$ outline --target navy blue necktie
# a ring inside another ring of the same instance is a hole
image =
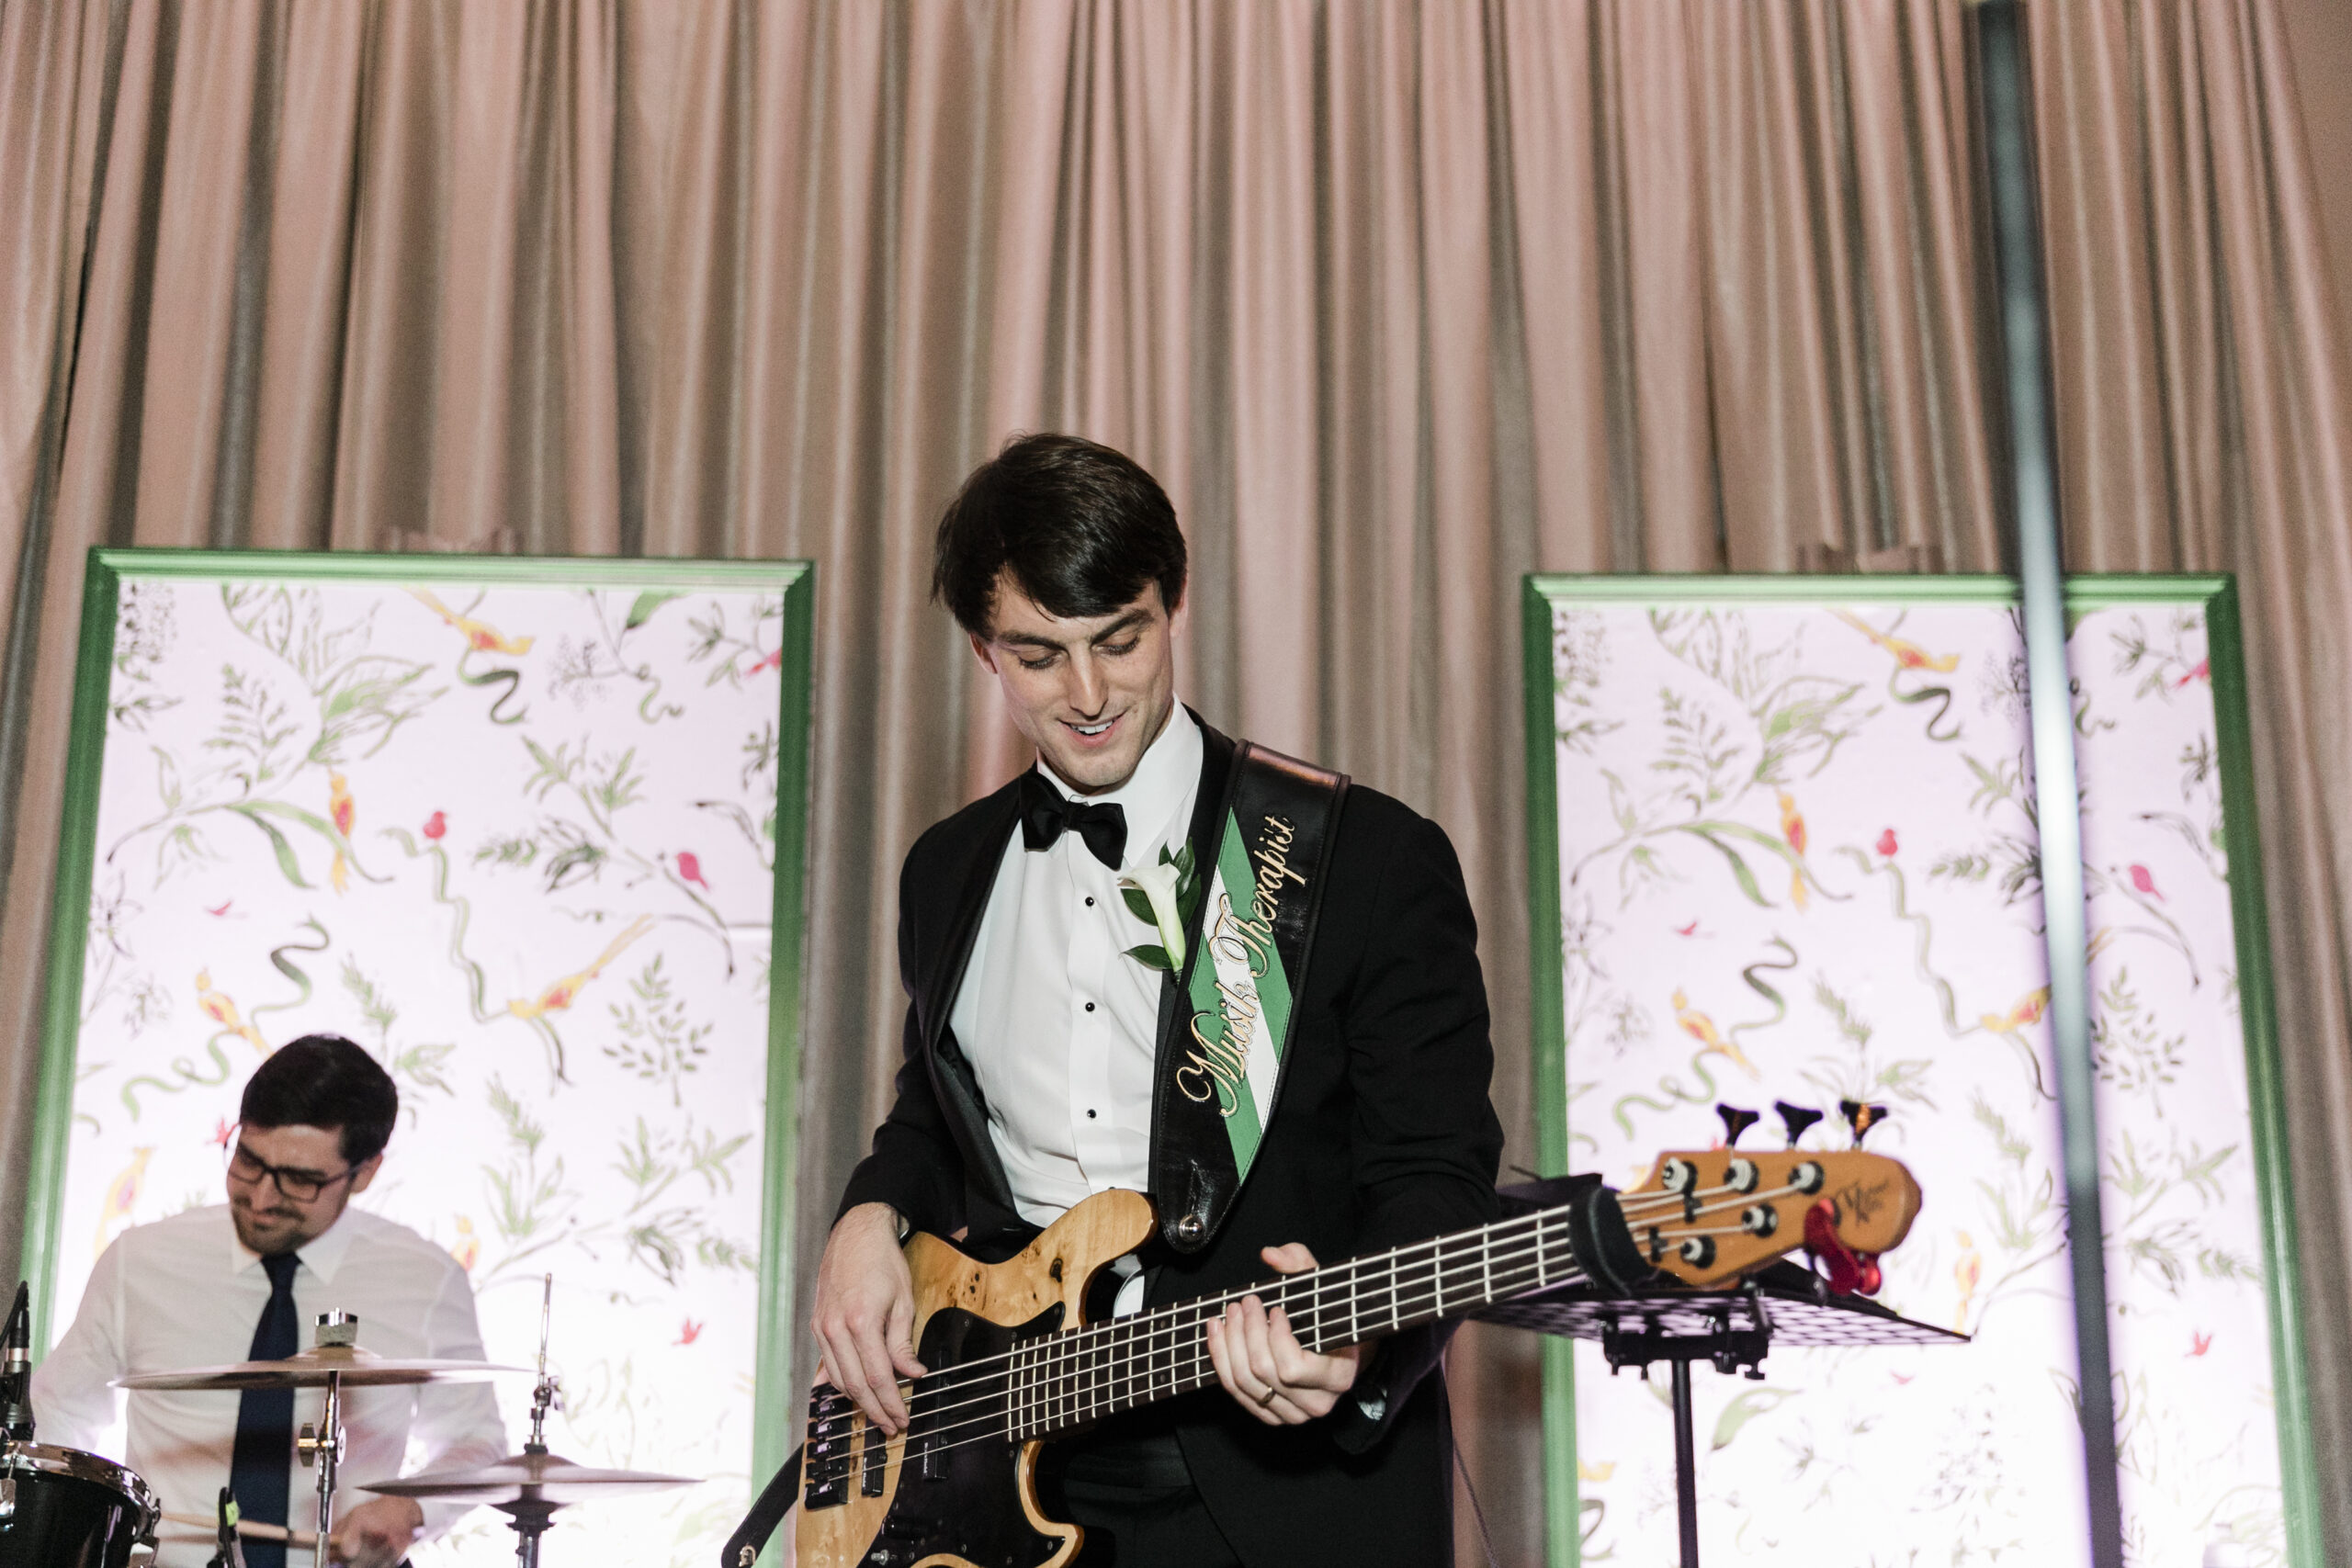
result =
[[[294,1392],[290,1389],[249,1389],[242,1393],[230,1479],[231,1488],[243,1519],[285,1526],[288,1517],[289,1469],[293,1456]],[[299,1349],[298,1318],[292,1286],[300,1258],[291,1253],[261,1259],[273,1289],[256,1326],[248,1358],[252,1359],[284,1359]],[[247,1568],[285,1568],[287,1555],[284,1544],[249,1540],[243,1543]]]

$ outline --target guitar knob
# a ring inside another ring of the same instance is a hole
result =
[[[1849,1100],[1840,1100],[1840,1110],[1852,1129],[1854,1147],[1860,1148],[1867,1133],[1889,1116],[1889,1111],[1885,1105],[1865,1103]]]
[[[1760,1119],[1760,1113],[1722,1103],[1714,1107],[1725,1127],[1725,1148],[1736,1148],[1740,1137]]]
[[[1773,1107],[1787,1130],[1787,1148],[1794,1149],[1804,1133],[1823,1118],[1823,1111],[1797,1106],[1782,1101],[1776,1101]]]

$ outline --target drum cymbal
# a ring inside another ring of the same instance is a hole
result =
[[[607,1500],[641,1492],[698,1483],[698,1478],[641,1472],[588,1468],[552,1453],[514,1455],[478,1469],[439,1472],[363,1485],[359,1489],[390,1495],[494,1504],[528,1495],[539,1501],[560,1505]]]
[[[527,1373],[529,1369],[468,1360],[384,1358],[355,1346],[328,1346],[305,1350],[280,1360],[248,1361],[210,1367],[132,1374],[112,1380],[117,1386],[136,1390],[229,1390],[323,1387],[334,1373],[343,1387],[482,1381],[505,1373]]]

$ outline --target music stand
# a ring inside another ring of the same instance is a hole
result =
[[[1613,1371],[1667,1360],[1670,1365],[1681,1568],[1699,1568],[1695,1454],[1690,1363],[1704,1359],[1726,1376],[1737,1370],[1760,1382],[1760,1362],[1775,1342],[1791,1347],[1919,1346],[1966,1343],[1969,1337],[1906,1318],[1865,1297],[1832,1295],[1819,1274],[1785,1260],[1760,1271],[1736,1290],[1710,1292],[1674,1290],[1611,1297],[1587,1283],[1558,1287],[1500,1302],[1470,1314],[1484,1321],[1599,1343]]]

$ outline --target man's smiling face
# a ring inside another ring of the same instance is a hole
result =
[[[1029,598],[1009,570],[999,575],[991,607],[989,637],[970,639],[979,660],[999,681],[1014,725],[1061,780],[1080,794],[1100,794],[1125,783],[1166,723],[1173,705],[1174,636],[1183,612],[1171,618],[1154,582],[1125,606],[1098,616],[1065,617],[1053,615]]]

